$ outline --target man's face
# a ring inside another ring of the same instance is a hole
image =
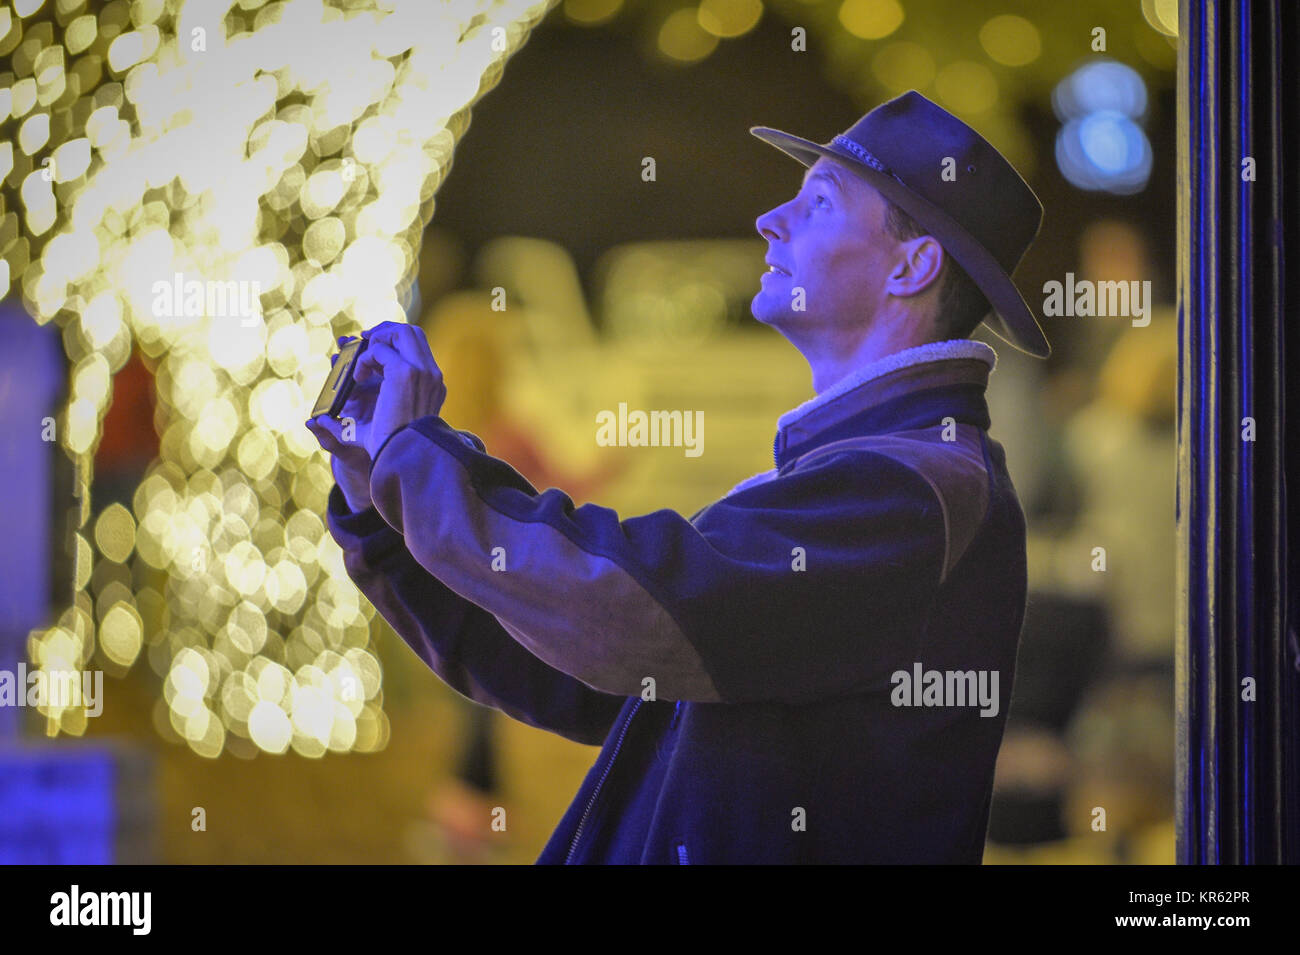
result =
[[[757,218],[756,227],[769,244],[766,260],[782,271],[767,270],[750,308],[756,319],[797,338],[818,329],[868,327],[886,298],[885,280],[897,258],[898,243],[885,229],[886,203],[877,190],[842,164],[823,156],[808,170],[798,193],[790,200]]]

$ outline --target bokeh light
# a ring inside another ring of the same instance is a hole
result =
[[[622,0],[564,0],[563,9],[566,18],[571,22],[586,26],[596,26],[606,23],[617,15],[623,7]]]
[[[840,23],[849,33],[856,37],[869,40],[880,39],[893,33],[902,25],[904,18],[904,11],[898,0],[844,0],[838,12]]]
[[[1069,181],[1080,189],[1101,190],[1117,194],[1130,194],[1141,190],[1149,179],[1153,161],[1150,145],[1142,129],[1129,117],[1113,111],[1099,111],[1078,119],[1069,120],[1058,134],[1056,148],[1058,166]]]
[[[1039,31],[1031,22],[1019,16],[1004,14],[992,18],[984,23],[979,32],[980,43],[991,58],[997,62],[1009,66],[1023,66],[1033,62],[1041,55],[1042,47]]]
[[[757,25],[763,13],[763,5],[761,0],[702,0],[696,15],[701,28],[713,35],[724,38],[738,37],[746,33]]]
[[[1079,118],[1096,111],[1111,111],[1137,120],[1145,114],[1147,106],[1147,89],[1141,77],[1133,68],[1115,61],[1103,59],[1089,62],[1072,72],[1057,84],[1052,93],[1053,109],[1059,119]]]
[[[415,276],[415,251],[476,100],[489,90],[554,0],[365,0],[334,6],[315,0],[211,6],[173,0],[137,0],[86,11],[83,4],[32,0],[0,12],[0,52],[12,61],[0,99],[17,132],[0,150],[0,293],[17,293],[34,321],[60,327],[70,364],[69,399],[57,429],[61,447],[76,463],[85,500],[115,374],[138,348],[155,371],[160,455],[127,506],[111,504],[74,536],[77,593],[55,626],[29,634],[32,664],[48,670],[77,668],[95,657],[120,670],[145,657],[163,681],[164,723],[198,755],[214,759],[237,737],[265,752],[307,755],[381,749],[387,742],[381,670],[369,636],[373,609],[360,597],[322,520],[332,479],[327,458],[303,424],[327,371],[336,337],[404,316],[401,302]],[[48,734],[84,732],[84,708],[45,707]],[[571,1],[570,17],[600,20],[619,4]],[[731,0],[716,9],[720,29],[735,29],[748,8]],[[163,574],[165,594],[134,582]]]
[[[696,9],[680,8],[669,14],[660,27],[657,38],[657,49],[669,60],[684,64],[697,62],[707,57],[718,46],[718,38],[701,27]]]
[[[1078,188],[1120,194],[1132,194],[1144,188],[1150,176],[1153,162],[1152,148],[1140,123],[1146,113],[1148,100],[1146,85],[1135,69],[1114,61],[1102,60],[1084,65],[1059,82],[1052,94],[1053,109],[1064,124],[1058,133],[1055,146],[1057,164],[1065,178]]]
[[[889,91],[896,94],[912,89],[925,89],[935,77],[936,67],[934,57],[925,47],[917,43],[901,40],[889,44],[877,52],[871,61],[871,71],[878,82]]]
[[[1167,36],[1178,37],[1178,13],[1179,5],[1178,0],[1141,0],[1141,7],[1142,13],[1148,24],[1154,29]]]
[[[991,71],[981,63],[968,60],[960,60],[947,65],[935,76],[935,90],[940,103],[959,116],[982,113],[993,107],[999,96],[998,85]]]

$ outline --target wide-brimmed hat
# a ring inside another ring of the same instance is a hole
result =
[[[845,162],[922,226],[969,275],[994,309],[982,319],[994,333],[1018,349],[1039,358],[1047,358],[1052,350],[1028,304],[1010,277],[1042,225],[1043,207],[1034,192],[1006,159],[973,129],[916,91],[910,91],[876,107],[828,143],[820,144],[769,127],[753,127],[749,132],[810,167],[823,155]]]

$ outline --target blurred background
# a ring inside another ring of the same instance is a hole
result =
[[[770,464],[777,416],[812,395],[808,368],[784,339],[749,316],[766,249],[753,220],[795,193],[804,169],[747,133],[762,124],[825,142],[882,100],[916,88],[974,126],[1013,162],[1044,201],[1045,225],[1016,275],[1031,304],[1049,280],[1150,281],[1153,309],[1143,328],[1124,317],[1040,317],[1054,355],[1040,363],[981,330],[1000,358],[989,388],[990,413],[1028,519],[1030,593],[985,862],[1173,863],[1174,383],[1176,1],[1109,0],[1060,5],[1000,0],[571,0],[559,2],[227,2],[12,0],[0,10],[0,316],[14,360],[3,369],[4,483],[13,506],[0,590],[0,671],[103,670],[102,713],[78,705],[0,706],[0,861],[531,863],[597,753],[466,702],[436,680],[356,591],[323,524],[329,462],[302,424],[325,378],[335,338],[392,318],[422,325],[449,384],[444,416],[533,481],[632,515],[668,506],[688,515]],[[630,408],[702,410],[707,421],[706,453],[596,445],[595,414],[625,401]]]

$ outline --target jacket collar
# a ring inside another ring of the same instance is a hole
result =
[[[874,360],[779,418],[773,457],[778,468],[819,445],[848,436],[915,429],[939,424],[946,417],[987,429],[989,421],[984,392],[998,356],[988,344],[970,339],[956,339],[913,346]]]

